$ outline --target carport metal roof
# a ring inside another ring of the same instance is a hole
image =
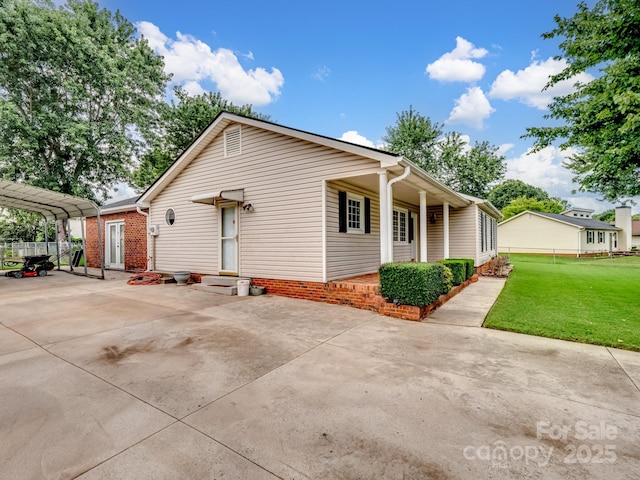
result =
[[[95,203],[90,200],[23,184],[0,179],[0,206],[24,210],[39,213],[48,221],[78,217],[97,216],[98,208]]]
[[[96,216],[100,225],[100,211],[96,204],[90,200],[23,184],[0,179],[0,207],[8,207],[38,213],[48,221],[81,217]],[[98,228],[98,239],[101,270],[101,278],[104,279],[104,265],[101,229]],[[71,263],[71,250],[69,250],[69,257],[70,271],[74,272]],[[83,250],[86,250],[83,227]],[[60,269],[60,255],[58,251],[58,269]],[[87,268],[85,263],[84,270],[87,276]]]

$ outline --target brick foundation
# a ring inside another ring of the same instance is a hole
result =
[[[103,244],[106,245],[105,232],[105,223],[110,221],[123,220],[125,225],[124,254],[125,271],[132,272],[138,272],[145,271],[147,266],[147,234],[146,217],[134,211],[116,213],[101,215],[101,231]],[[97,217],[90,217],[86,219],[86,261],[88,267],[100,268],[100,251],[98,243],[97,226]]]
[[[385,300],[379,293],[379,286],[375,284],[352,283],[347,280],[343,281],[335,281],[326,283],[268,279],[262,278],[252,278],[252,285],[265,287],[269,294],[333,304],[345,305],[361,309],[379,312],[380,314],[413,321],[420,321],[445,303],[470,284],[478,280],[478,275],[475,275],[461,285],[453,287],[451,291],[441,296],[433,303],[424,307],[418,307],[406,305],[396,305]]]

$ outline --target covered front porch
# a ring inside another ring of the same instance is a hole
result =
[[[327,223],[326,227],[325,254],[326,267],[325,282],[374,272],[382,264],[393,261],[433,262],[453,256],[476,258],[476,218],[472,200],[448,188],[408,161],[402,160],[398,165],[369,171],[358,175],[327,180],[325,185],[326,211]],[[367,226],[361,231],[357,231],[358,222]],[[341,217],[339,226],[333,223],[335,217]]]

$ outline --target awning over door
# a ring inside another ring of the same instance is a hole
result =
[[[222,200],[226,200],[235,201],[240,203],[244,201],[244,190],[242,189],[233,190],[217,191],[199,194],[195,195],[191,197],[190,201],[194,203],[200,203],[210,205],[215,205],[216,201]]]

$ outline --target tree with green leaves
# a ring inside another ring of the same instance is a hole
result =
[[[168,78],[163,71],[163,59],[155,54],[144,38],[137,38],[134,26],[119,13],[112,13],[90,0],[67,0],[66,4],[58,8],[49,0],[0,0],[0,176],[68,194],[95,199],[103,198],[113,184],[129,179],[134,157],[143,150],[143,142],[156,120],[157,113]]]
[[[562,38],[559,46],[569,64],[562,72],[551,77],[547,88],[574,77],[583,72],[599,70],[599,77],[587,83],[576,83],[576,92],[553,99],[547,118],[558,122],[557,126],[528,128],[525,136],[535,138],[535,151],[548,146],[557,140],[561,140],[560,148],[576,147],[579,151],[569,158],[565,165],[576,174],[574,180],[580,184],[580,190],[599,193],[611,201],[640,194],[640,3],[636,0],[598,0],[591,9],[584,1],[579,4],[577,13],[571,18],[555,17],[556,28],[542,36],[547,39]]]
[[[140,190],[144,190],[159,177],[188,146],[194,141],[219,113],[226,111],[264,120],[269,120],[268,116],[253,111],[252,105],[237,106],[223,98],[220,93],[207,92],[200,95],[191,96],[180,87],[174,87],[174,93],[175,99],[169,104],[164,104],[159,108],[160,116],[154,142],[151,149],[143,155],[139,165],[133,174],[133,185]]]
[[[387,150],[401,155],[419,166],[449,187],[460,192],[480,197],[486,196],[492,183],[503,179],[506,169],[503,156],[498,154],[498,148],[486,142],[477,142],[471,147],[458,132],[450,132],[443,136],[442,125],[432,122],[428,117],[424,117],[410,107],[410,109],[397,114],[396,125],[387,128],[387,134],[383,139],[387,144]]]
[[[548,193],[542,189],[526,183],[520,180],[514,179],[508,179],[493,187],[488,193],[487,198],[497,209],[501,210],[509,204],[513,200],[520,197],[532,198],[541,201],[549,199]]]
[[[55,227],[53,223],[47,224],[40,214],[12,209],[0,210],[0,240],[7,242],[40,242],[45,240],[45,236],[44,227],[47,226],[47,238],[51,240],[55,239]]]
[[[544,200],[538,200],[534,198],[520,197],[510,201],[508,205],[501,210],[503,217],[502,221],[506,220],[526,210],[539,212],[560,213],[566,210],[569,206],[567,202],[554,197]]]
[[[438,178],[442,172],[436,154],[436,146],[442,134],[443,125],[433,122],[427,117],[421,115],[410,106],[409,110],[396,114],[396,124],[386,128],[387,135],[383,137],[389,151],[401,155],[405,158],[417,164]]]
[[[594,214],[591,218],[604,222],[611,223],[615,221],[615,209],[609,209],[598,214]],[[640,220],[640,214],[635,214],[632,216],[632,220]]]

